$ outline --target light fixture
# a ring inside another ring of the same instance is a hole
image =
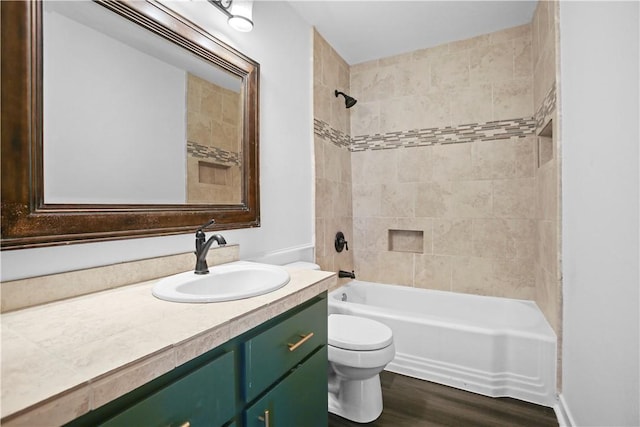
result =
[[[347,109],[353,107],[357,102],[357,100],[341,91],[335,90],[334,95],[335,93],[335,97],[338,97],[339,95],[343,95],[345,99],[345,106]]]
[[[253,0],[207,0],[213,5],[225,14],[228,18],[228,22],[231,27],[242,32],[247,32],[251,31],[253,27],[252,12]]]

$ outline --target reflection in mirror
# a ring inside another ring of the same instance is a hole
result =
[[[260,227],[259,136],[259,64],[221,41],[160,2],[95,0],[91,2],[0,1],[0,37],[2,44],[1,102],[2,155],[0,159],[2,217],[0,246],[3,250],[186,233],[215,217],[214,230]]]
[[[241,194],[238,190],[241,185],[242,167],[240,110],[242,97],[239,91],[233,87],[225,88],[191,74],[187,78],[187,201],[191,203],[206,203],[239,204]]]
[[[197,56],[92,2],[56,2],[45,2],[43,17],[44,185],[44,203],[117,204],[238,204],[242,202],[242,79],[207,62]]]

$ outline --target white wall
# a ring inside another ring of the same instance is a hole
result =
[[[563,274],[564,312],[562,398],[572,424],[582,426],[640,426],[639,403],[639,259],[638,176],[639,150],[639,6],[638,2],[567,2],[560,3],[560,93],[562,121]]]
[[[243,259],[274,255],[274,261],[286,262],[290,254],[300,253],[311,261],[313,242],[313,133],[312,110],[312,29],[284,2],[254,2],[254,30],[249,33],[239,33],[227,26],[225,17],[205,1],[172,3],[216,36],[260,63],[260,139],[261,227],[253,229],[222,231],[228,242],[240,244],[240,255]],[[193,234],[156,238],[146,238],[45,248],[2,251],[0,257],[2,267],[1,280],[9,280],[151,257],[192,251],[194,243]]]
[[[90,27],[81,24],[54,11],[44,11],[44,62],[43,66],[44,110],[44,159],[45,203],[182,203],[186,202],[186,96],[186,71],[137,50]],[[109,13],[106,9],[96,6],[99,10]]]

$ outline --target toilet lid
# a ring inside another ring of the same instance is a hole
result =
[[[370,319],[356,316],[337,314],[331,314],[328,318],[328,344],[332,346],[350,350],[375,350],[384,348],[391,344],[393,340],[392,330],[387,326],[377,321]]]

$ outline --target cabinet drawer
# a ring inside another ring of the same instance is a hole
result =
[[[245,427],[264,427],[268,425],[272,427],[290,427],[294,426],[315,427],[326,427],[328,422],[327,366],[327,346],[321,348],[313,355],[271,390],[245,411]],[[265,417],[269,417],[269,424],[265,422]]]
[[[319,347],[324,346],[327,342],[327,299],[323,299],[258,335],[244,342],[244,392],[245,401],[250,401],[256,397],[264,390]]]
[[[189,421],[191,427],[206,426],[219,426],[230,420],[235,415],[235,398],[236,394],[235,379],[235,352],[230,351],[163,388],[102,424],[109,427],[124,426],[128,427],[133,426],[181,426]]]

